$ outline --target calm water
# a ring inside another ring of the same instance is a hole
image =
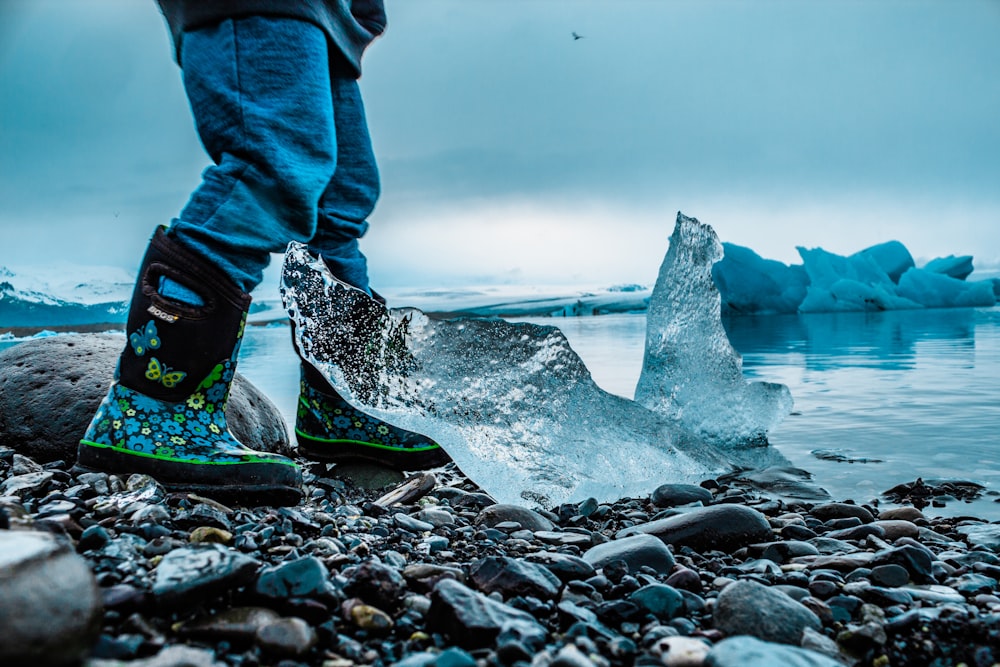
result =
[[[865,503],[896,484],[917,479],[956,478],[977,481],[1000,491],[1000,449],[997,432],[1000,421],[1000,308],[735,318],[726,322],[733,345],[743,356],[746,376],[788,384],[795,400],[795,411],[771,435],[772,442],[792,463],[815,474],[815,479],[837,499],[851,498]],[[617,315],[599,317],[531,320],[559,326],[591,370],[596,382],[610,392],[630,397],[641,369],[645,330],[644,315]],[[297,389],[296,363],[285,327],[249,328],[240,370],[265,391],[291,420]],[[987,497],[971,505],[958,502],[926,511],[944,514],[976,514],[1000,520],[1000,504]],[[822,460],[811,454],[815,450],[835,450],[853,458],[880,459],[882,463],[845,463]]]
[[[750,378],[785,383],[795,398],[795,411],[771,435],[771,442],[794,464],[815,474],[815,479],[836,498],[867,502],[896,484],[917,479],[959,478],[985,484],[1000,491],[1000,309],[993,308],[732,318],[726,324],[732,344],[743,356],[745,374]],[[557,321],[591,370],[596,381],[607,390],[629,397],[639,376],[644,340],[645,316],[629,315]],[[951,503],[945,508],[925,511],[946,515],[973,513],[1000,520],[1000,505],[989,496],[973,504]],[[841,463],[818,459],[813,450],[835,450],[852,458],[881,459],[882,463]]]

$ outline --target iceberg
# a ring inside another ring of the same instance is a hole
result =
[[[332,276],[324,263],[295,242],[286,251],[281,284],[282,299],[293,323],[297,349],[353,405],[393,424],[431,436],[444,447],[463,471],[500,502],[551,505],[594,497],[602,501],[643,494],[667,481],[692,482],[740,467],[788,465],[772,447],[763,446],[766,429],[791,408],[790,398],[776,386],[745,390],[738,356],[728,344],[719,319],[719,294],[711,279],[711,266],[721,255],[721,246],[710,228],[680,214],[651,302],[677,301],[674,308],[659,308],[649,316],[650,340],[659,341],[643,371],[643,401],[632,401],[603,391],[558,328],[496,319],[435,319],[416,309],[390,309]],[[660,400],[660,395],[677,395],[684,400],[674,405]],[[733,399],[728,410],[720,412],[730,391]],[[654,390],[658,380],[667,384],[659,393]],[[681,335],[682,345],[668,341]]]
[[[771,314],[901,310],[908,309],[994,306],[1000,296],[998,280],[966,281],[973,269],[971,256],[949,256],[932,260],[923,267],[917,267],[908,249],[900,241],[888,241],[845,257],[819,248],[797,248],[803,264],[789,266],[775,260],[764,259],[748,248],[724,243],[724,256],[712,271],[721,292],[723,312],[729,314]]]

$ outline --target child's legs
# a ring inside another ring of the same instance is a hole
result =
[[[317,204],[334,171],[337,156],[326,39],[320,28],[306,22],[250,16],[184,34],[181,55],[184,82],[201,140],[215,164],[204,171],[203,180],[171,228],[171,236],[223,269],[246,292],[260,282],[271,252],[282,252],[290,240],[307,242],[316,234]]]
[[[336,277],[368,292],[369,284],[366,259],[359,249],[358,241],[368,229],[367,219],[374,208],[379,195],[379,176],[357,80],[334,77],[330,84],[333,100],[333,109],[337,146],[337,160],[336,169],[320,200],[316,233],[309,245],[311,251],[322,256]]]

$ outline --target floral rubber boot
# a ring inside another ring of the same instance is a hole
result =
[[[330,462],[358,460],[373,462],[404,471],[421,470],[440,466],[452,461],[442,447],[426,436],[394,426],[356,409],[348,403],[310,363],[302,360],[300,374],[300,392],[297,409],[295,431],[300,455],[311,459]]]
[[[115,379],[79,445],[76,471],[100,471],[116,473],[142,473],[150,475],[172,491],[193,492],[235,503],[286,505],[298,503],[301,498],[301,470],[292,460],[279,455],[254,451],[237,441],[228,430],[225,411],[251,299],[222,273],[174,241],[161,227],[154,235],[142,265],[131,304],[127,328],[128,340],[116,368]],[[197,293],[204,303],[196,307],[162,297],[157,290],[164,276]]]

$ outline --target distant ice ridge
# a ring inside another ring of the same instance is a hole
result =
[[[841,256],[819,248],[797,248],[804,264],[789,266],[777,261],[764,259],[748,248],[724,243],[725,257],[713,268],[713,277],[721,292],[723,312],[738,313],[796,313],[994,306],[1000,293],[1000,279],[994,278],[978,281],[965,281],[973,271],[972,256],[951,256],[934,259],[918,269],[909,251],[900,241],[890,241],[860,251],[850,256]]]
[[[125,320],[134,279],[127,271],[118,268],[69,264],[53,264],[30,271],[16,271],[0,266],[0,327],[34,327],[99,323],[117,323]]]
[[[368,296],[336,280],[301,244],[288,246],[282,278],[282,298],[296,329],[296,343],[302,352],[352,404],[383,419],[436,439],[464,471],[500,502],[551,504],[582,500],[592,495],[602,501],[642,494],[667,481],[696,481],[740,466],[755,467],[788,463],[772,448],[763,445],[767,429],[787,413],[791,405],[786,388],[745,383],[739,358],[729,345],[719,319],[719,295],[711,280],[711,266],[720,256],[720,245],[712,229],[680,214],[651,302],[674,301],[672,308],[656,307],[648,318],[649,335],[639,403],[607,393],[596,385],[586,367],[557,328],[495,319],[434,319],[415,309],[387,310]]]

